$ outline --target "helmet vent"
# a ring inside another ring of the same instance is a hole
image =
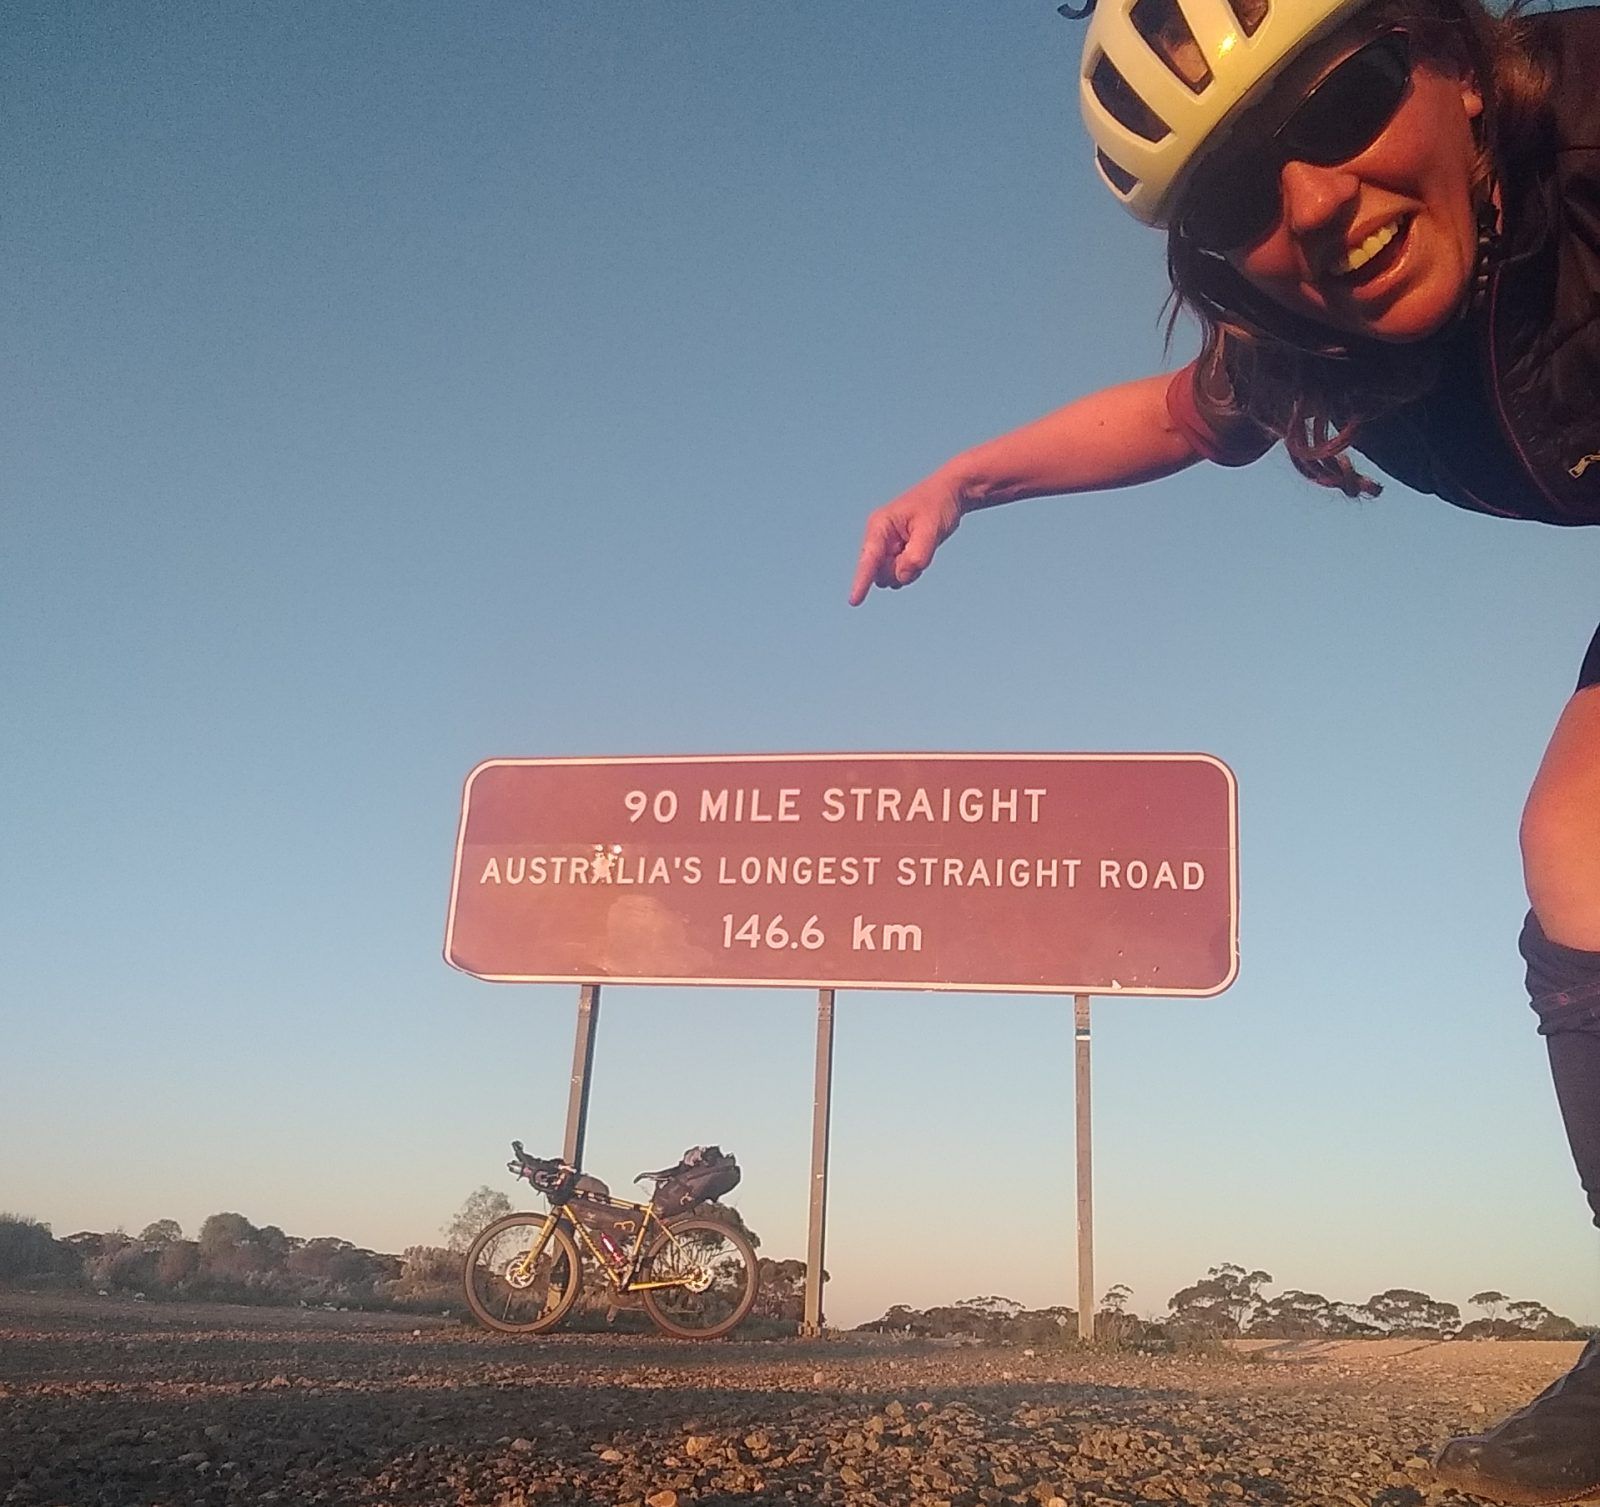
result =
[[[1124,128],[1152,143],[1160,141],[1170,134],[1169,128],[1138,95],[1103,52],[1091,72],[1090,85],[1099,103]]]
[[[1269,0],[1229,0],[1229,4],[1246,36],[1254,35],[1266,18],[1269,10]]]
[[[1195,93],[1201,93],[1212,81],[1212,73],[1187,21],[1175,0],[1137,0],[1128,14],[1134,28],[1170,71]]]
[[[1096,157],[1101,170],[1107,179],[1119,193],[1125,196],[1130,195],[1138,185],[1139,179],[1114,162],[1102,150],[1096,149]]]

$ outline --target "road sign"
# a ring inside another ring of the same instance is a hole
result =
[[[511,982],[710,984],[1150,995],[1212,995],[1229,986],[1237,970],[1237,809],[1235,780],[1224,763],[1202,754],[874,754],[493,760],[480,764],[466,780],[447,926],[445,960],[480,979]]]

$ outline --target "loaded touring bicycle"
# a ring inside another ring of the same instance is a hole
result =
[[[516,1140],[508,1169],[546,1197],[551,1213],[512,1213],[492,1222],[474,1240],[465,1257],[465,1297],[470,1310],[482,1324],[506,1334],[537,1334],[553,1329],[570,1315],[582,1289],[585,1266],[598,1270],[617,1295],[637,1293],[649,1317],[663,1332],[680,1338],[711,1339],[728,1333],[747,1317],[757,1297],[758,1267],[754,1249],[744,1232],[716,1214],[695,1212],[737,1186],[741,1173],[735,1158],[716,1147],[694,1147],[673,1167],[637,1175],[636,1182],[654,1181],[654,1195],[646,1204],[612,1197],[606,1184],[560,1160],[532,1158]]]

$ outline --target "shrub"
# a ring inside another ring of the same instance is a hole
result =
[[[108,1243],[100,1256],[87,1264],[87,1276],[94,1287],[117,1291],[146,1291],[157,1284],[158,1253],[132,1242]]]
[[[181,1291],[199,1272],[199,1248],[197,1242],[184,1240],[174,1240],[161,1248],[157,1257],[156,1280],[158,1286],[169,1291]]]
[[[404,1251],[401,1258],[402,1270],[398,1281],[402,1284],[425,1285],[441,1283],[454,1283],[461,1278],[461,1258],[459,1254],[441,1247],[415,1244]]]
[[[0,1213],[0,1279],[13,1280],[21,1278],[54,1275],[72,1270],[76,1264],[72,1252],[54,1239],[48,1225],[26,1216],[10,1213]]]

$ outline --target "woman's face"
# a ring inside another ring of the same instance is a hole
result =
[[[1482,99],[1475,85],[1420,60],[1413,69],[1411,85],[1395,117],[1368,148],[1346,161],[1329,167],[1289,160],[1279,174],[1282,206],[1278,221],[1262,240],[1227,257],[1236,270],[1274,302],[1336,330],[1391,342],[1419,341],[1440,328],[1459,306],[1474,272],[1478,240],[1471,181],[1478,151],[1472,123],[1482,112]]]

